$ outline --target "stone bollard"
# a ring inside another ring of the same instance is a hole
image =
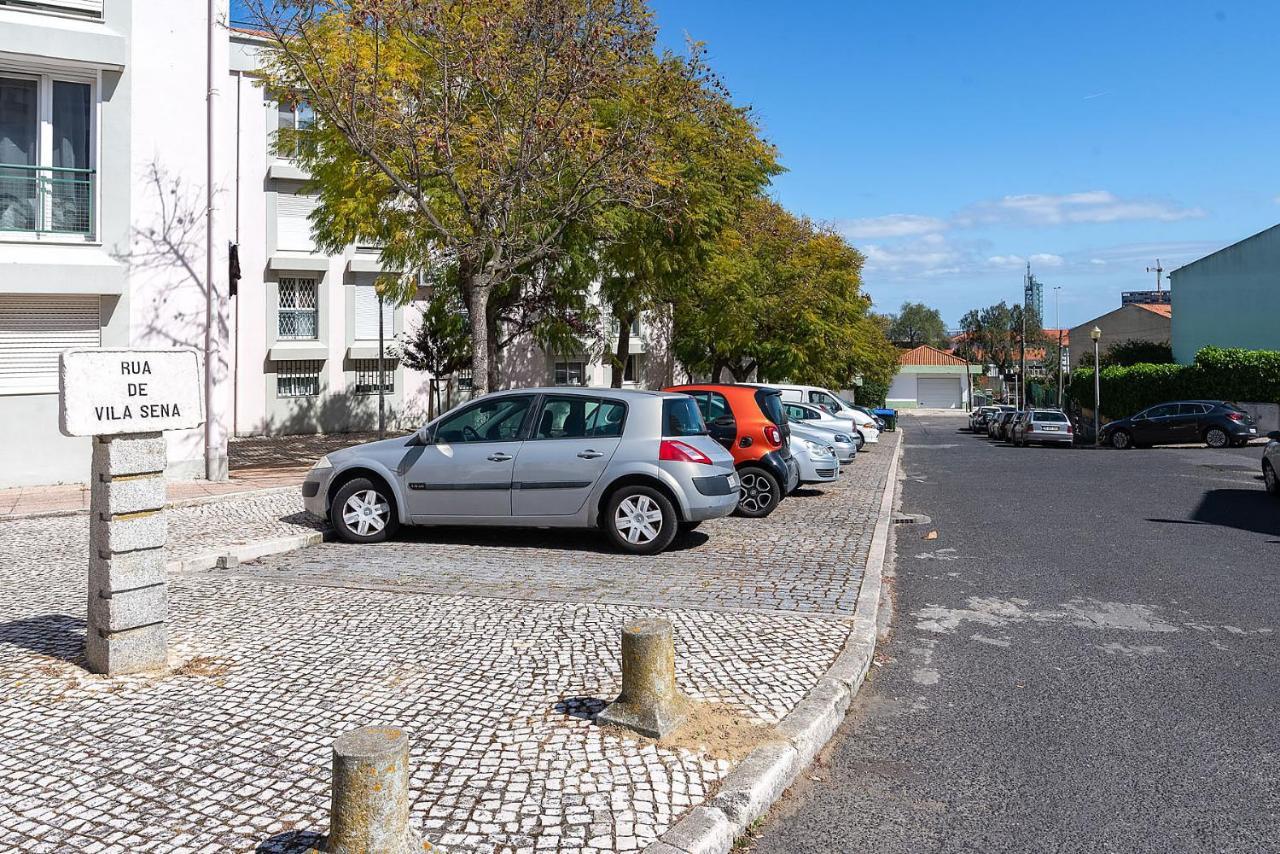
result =
[[[161,668],[166,665],[167,581],[164,550],[167,541],[165,468],[167,459],[166,442],[161,433],[93,437],[90,508],[90,554],[86,658],[91,672],[114,675]]]
[[[597,716],[598,722],[620,726],[652,738],[661,738],[680,725],[687,715],[690,701],[678,692],[675,677],[675,662],[672,623],[663,619],[640,619],[624,625],[622,632],[622,690],[620,696]]]
[[[341,735],[333,742],[330,830],[322,849],[330,854],[401,854],[420,853],[425,849],[421,838],[409,827],[409,736],[400,728],[368,726]]]

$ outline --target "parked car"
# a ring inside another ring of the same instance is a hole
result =
[[[847,464],[856,460],[857,448],[856,440],[846,432],[842,432],[838,429],[828,429],[813,422],[798,421],[791,418],[789,409],[795,404],[784,404],[784,409],[788,414],[788,423],[791,430],[793,439],[797,437],[813,440],[832,447],[840,464]]]
[[[1249,439],[1257,437],[1257,425],[1248,413],[1234,404],[1226,401],[1193,400],[1162,403],[1125,418],[1110,422],[1101,427],[1100,442],[1121,449],[1158,445],[1203,442],[1213,448],[1246,445]]]
[[[874,416],[854,408],[829,390],[814,386],[787,384],[769,384],[768,387],[778,389],[785,401],[802,402],[817,406],[836,418],[853,424],[854,429],[861,434],[865,443],[876,443],[881,430]]]
[[[790,442],[793,456],[797,463],[799,471],[799,483],[804,484],[825,483],[837,480],[840,473],[840,466],[833,447],[825,442],[804,437],[797,432],[793,432]]]
[[[991,438],[997,438],[997,429],[1001,420],[1005,414],[1016,411],[1016,407],[1002,404],[994,407],[992,412],[988,414],[984,422],[985,433]]]
[[[1274,496],[1280,499],[1280,431],[1273,431],[1268,435],[1269,441],[1264,451],[1261,465],[1265,488]]]
[[[979,407],[971,412],[969,417],[970,427],[970,431],[974,433],[986,432],[988,419],[995,413],[999,411],[999,407],[992,405],[988,405]]]
[[[843,398],[839,398],[840,402],[850,409],[861,412],[874,420],[879,432],[884,432],[888,423],[880,416],[876,414],[873,410],[867,407],[848,402]]]
[[[1068,417],[1062,411],[1054,409],[1034,409],[1026,412],[1016,419],[1011,429],[1011,440],[1015,445],[1024,446],[1038,442],[1045,445],[1054,444],[1072,446],[1074,442],[1073,428]]]
[[[1014,408],[1011,407],[1007,409],[1002,408],[1001,413],[993,419],[990,429],[990,437],[998,440],[1006,440],[1008,437],[1008,430],[1019,412]]]
[[[839,419],[817,406],[790,401],[784,401],[783,406],[789,423],[795,426],[824,430],[830,432],[835,439],[837,445],[850,444],[855,455],[864,446],[865,440],[852,426],[850,422]],[[849,455],[848,461],[853,460],[853,455]]]
[[[333,452],[321,458],[302,482],[305,509],[330,520],[339,538],[351,543],[371,543],[385,540],[402,524],[602,528],[622,551],[652,555],[665,549],[679,531],[733,512],[738,502],[739,479],[732,455],[711,438],[695,402],[685,395],[614,389],[535,388],[491,393],[444,414],[410,436],[374,442]]]
[[[695,400],[711,436],[732,454],[741,483],[737,515],[759,518],[769,515],[799,483],[799,470],[789,445],[790,431],[778,389],[740,384],[693,384],[670,388],[665,391],[686,394]]]

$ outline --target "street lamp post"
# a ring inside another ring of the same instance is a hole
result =
[[[1089,332],[1093,343],[1094,355],[1094,422],[1095,446],[1100,446],[1100,372],[1099,343],[1102,333],[1101,329],[1096,326]]]
[[[1058,339],[1058,344],[1056,356],[1058,363],[1056,368],[1057,378],[1057,409],[1062,410],[1063,382],[1062,337],[1062,330],[1060,325],[1059,310],[1059,293],[1062,286],[1054,286],[1055,314],[1055,327],[1057,331]]]

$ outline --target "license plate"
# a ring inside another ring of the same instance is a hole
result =
[[[739,479],[738,474],[734,473],[729,475],[728,476],[728,483],[730,488],[734,489],[738,488],[739,484]]]
[[[1060,430],[1060,428],[1056,426],[1045,426],[1040,429],[1051,432],[1056,432]]]
[[[1250,434],[1255,434],[1257,433],[1257,429],[1255,428],[1250,428],[1249,430]]]

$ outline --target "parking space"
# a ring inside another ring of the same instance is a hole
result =
[[[659,744],[599,728],[589,718],[619,691],[617,636],[625,620],[659,614],[675,623],[680,686],[721,715],[755,728],[776,723],[806,694],[843,645],[888,467],[900,434],[889,434],[829,488],[802,491],[765,520],[724,519],[707,524],[654,559],[618,555],[598,536],[578,532],[421,530],[379,546],[324,545],[227,571],[176,575],[170,583],[171,669],[166,674],[105,679],[83,670],[84,518],[13,521],[0,528],[0,649],[0,829],[0,848],[29,851],[291,851],[314,843],[328,813],[328,744],[343,731],[371,722],[402,726],[412,732],[413,818],[429,839],[461,851],[638,851],[711,791],[741,753],[725,743]],[[203,550],[211,533],[231,541],[298,528],[297,498],[277,496],[229,509],[210,504],[170,512],[177,550]]]

